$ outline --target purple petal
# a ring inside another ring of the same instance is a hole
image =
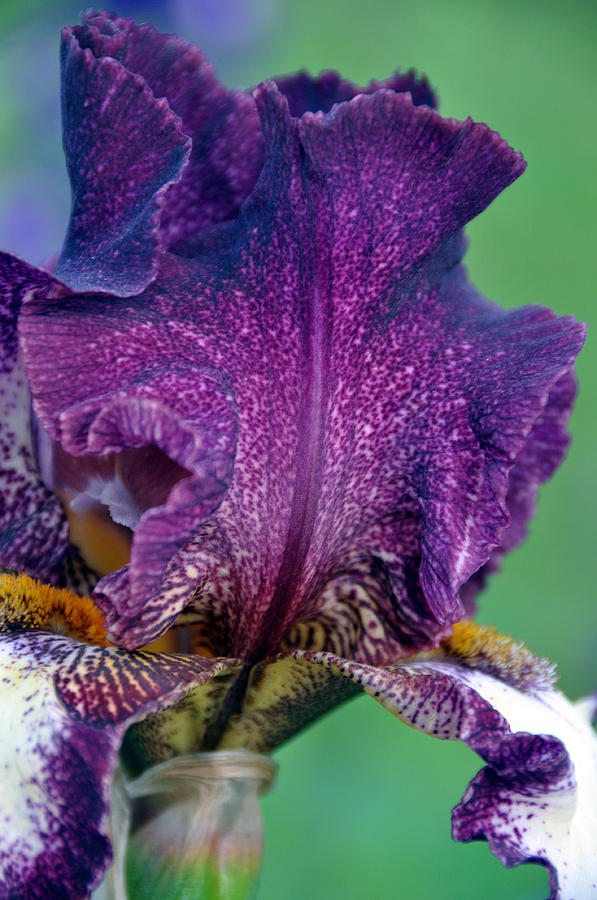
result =
[[[55,292],[57,283],[45,272],[34,269],[16,258],[2,253],[0,259],[0,444],[2,451],[2,464],[0,468],[0,566],[21,571],[54,583],[63,579],[68,542],[68,526],[60,502],[43,484],[36,467],[31,442],[30,397],[17,340],[17,320],[23,297],[38,291]]]
[[[4,897],[84,897],[97,885],[111,859],[108,825],[110,787],[124,733],[130,724],[172,703],[226,667],[222,661],[154,654],[129,654],[114,649],[88,646],[58,635],[27,633],[0,636],[0,663],[4,708],[13,712],[3,718],[2,749],[4,776],[1,806],[3,826],[0,841],[0,883]]]
[[[255,184],[263,164],[263,143],[252,97],[241,91],[228,91],[216,78],[212,68],[198,49],[172,35],[161,35],[149,24],[138,25],[132,20],[90,10],[83,14],[83,26],[72,29],[81,46],[90,49],[96,58],[109,57],[116,59],[128,70],[141,76],[156,98],[165,97],[172,111],[181,118],[184,130],[192,139],[191,157],[181,180],[169,190],[161,215],[161,233],[165,246],[189,256],[195,253],[195,238],[205,227],[234,218]],[[352,99],[358,92],[371,93],[381,88],[410,93],[414,103],[435,106],[435,98],[425,79],[418,79],[413,72],[396,74],[381,82],[372,82],[364,89],[342,79],[336,72],[325,72],[315,78],[303,72],[276,80],[280,90],[287,95],[292,114],[298,116],[307,110],[329,110],[334,103]]]
[[[317,663],[350,680],[407,723],[438,738],[462,740],[489,764],[476,775],[453,814],[453,837],[459,841],[486,839],[493,853],[508,867],[525,862],[539,862],[549,869],[553,900],[570,900],[593,896],[597,890],[597,851],[594,838],[597,828],[597,738],[585,714],[557,691],[550,690],[525,693],[482,672],[473,671],[440,659],[381,668],[362,665],[324,653],[295,653],[297,661],[303,660],[308,669]]]
[[[290,634],[293,623],[326,619],[330,650],[343,623],[357,622],[341,649],[360,659],[384,663],[435,643],[463,611],[458,592],[501,543],[508,521],[509,472],[522,454],[554,388],[569,371],[584,339],[582,327],[538,307],[503,313],[470,288],[460,262],[464,246],[459,230],[523,170],[522,159],[485,126],[442,119],[426,106],[414,107],[409,97],[383,90],[296,121],[273,85],[256,92],[268,152],[260,182],[235,221],[206,235],[201,256],[195,260],[164,258],[160,275],[142,296],[131,301],[86,298],[58,305],[38,301],[28,305],[22,324],[28,376],[42,423],[71,452],[99,452],[112,446],[97,442],[94,416],[102,417],[111,383],[124,387],[145,373],[189,367],[189,391],[197,358],[227,386],[239,421],[234,475],[221,504],[202,520],[196,515],[194,536],[171,557],[160,582],[155,567],[146,578],[140,571],[118,574],[100,586],[114,637],[131,647],[148,641],[191,603],[199,616],[212,614],[229,637],[221,651],[255,659],[276,649]],[[546,440],[555,440],[554,459],[561,451],[561,430],[546,430]],[[161,535],[168,552],[182,538]]]
[[[159,228],[160,210],[169,187],[179,179],[190,152],[190,140],[182,133],[180,120],[171,112],[165,100],[156,100],[141,77],[129,72],[113,59],[96,59],[90,51],[81,47],[74,32],[64,28],[61,48],[63,129],[64,145],[72,192],[72,209],[68,231],[56,271],[58,276],[76,290],[99,290],[116,292],[123,296],[140,293],[155,277],[160,243]]]
[[[198,49],[171,35],[161,35],[150,25],[137,25],[131,20],[91,11],[83,15],[84,26],[73,29],[81,46],[86,47],[98,58],[114,57],[125,69],[142,77],[156,98],[165,97],[171,110],[182,120],[182,127],[192,140],[191,157],[181,180],[168,191],[161,214],[160,229],[164,246],[170,247],[196,234],[205,227],[234,217],[255,184],[263,164],[263,145],[253,99],[242,91],[230,91],[218,82],[210,65]]]
[[[372,81],[365,87],[360,87],[344,79],[336,71],[326,71],[312,77],[306,70],[298,73],[275,79],[275,83],[288,102],[291,115],[298,118],[308,111],[314,112],[321,111],[327,114],[335,104],[351,100],[358,94],[371,94],[380,89],[388,89],[398,93],[410,93],[414,106],[425,105],[436,108],[437,100],[426,79],[417,77],[413,71],[404,74],[399,72],[382,81]]]
[[[56,372],[47,354],[43,359],[30,345],[44,389],[40,392],[38,408],[43,425],[68,454],[88,456],[121,453],[130,464],[130,448],[157,448],[190,476],[176,482],[161,504],[145,511],[136,526],[130,564],[124,575],[102,581],[95,596],[104,607],[103,592],[111,587],[129,608],[144,608],[151,617],[148,601],[158,590],[172,556],[195,534],[198,523],[206,519],[220,503],[230,481],[234,459],[237,422],[228,385],[224,379],[208,367],[203,369],[193,361],[197,355],[162,364],[155,356],[153,369],[148,366],[147,350],[163,344],[162,321],[147,320],[146,325],[128,335],[122,315],[131,323],[135,317],[135,308],[103,297],[87,298],[84,319],[76,314],[71,326],[62,325],[58,353],[73,341],[71,364],[75,364],[83,377],[73,384],[66,368]],[[47,418],[44,410],[55,403],[69,407],[57,422]],[[90,364],[97,367],[92,390],[100,392],[88,399],[90,385],[86,374]],[[138,452],[141,463],[155,457],[155,451]],[[123,346],[111,332],[114,327],[128,345],[123,356]],[[89,341],[104,359],[89,354]]]
[[[487,563],[480,568],[462,588],[461,597],[469,613],[474,610],[474,599],[477,592],[484,587],[488,576],[499,569],[503,556],[526,538],[528,521],[534,514],[539,486],[551,477],[564,458],[569,444],[567,425],[576,395],[577,384],[574,372],[568,371],[557,380],[550,391],[544,409],[533,426],[524,447],[518,455],[509,475],[508,490],[505,503],[511,521],[503,533],[501,543],[493,550]]]

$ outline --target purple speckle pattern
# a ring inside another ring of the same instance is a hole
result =
[[[151,519],[157,565],[146,579],[141,571],[143,518],[133,541],[132,568],[101,581],[97,592],[115,640],[128,648],[141,645],[166,628],[182,609],[192,607],[200,618],[213,608],[228,641],[218,652],[254,660],[278,649],[297,621],[312,621],[325,612],[326,622],[357,620],[356,636],[341,650],[365,662],[386,663],[435,643],[464,612],[458,592],[500,545],[509,522],[509,473],[520,458],[530,494],[550,470],[521,457],[543,413],[548,419],[540,438],[562,455],[562,427],[573,396],[560,390],[584,341],[584,328],[537,306],[506,313],[484,299],[469,285],[461,261],[464,248],[460,229],[523,171],[523,159],[484,125],[443,119],[426,105],[415,107],[407,95],[381,90],[338,105],[332,111],[291,118],[286,100],[271,83],[255,91],[267,153],[260,181],[235,220],[207,233],[201,253],[194,260],[163,254],[156,280],[137,298],[78,296],[56,303],[37,299],[27,304],[21,323],[28,377],[42,425],[72,453],[103,452],[113,446],[97,438],[114,390],[127,396],[149,372],[152,380],[203,395],[204,378],[221,386],[236,419],[234,470],[212,513],[196,514],[194,535],[174,534],[172,521],[158,513]],[[552,428],[547,410],[564,395],[568,398]],[[223,409],[213,416],[233,445]]]
[[[253,99],[248,92],[227,90],[217,79],[210,64],[198,49],[175,36],[159,34],[150,24],[137,25],[134,21],[108,13],[91,10],[83,14],[82,25],[72,29],[80,47],[87,49],[98,59],[112,57],[130,72],[142,77],[155,98],[166,98],[170,109],[181,119],[184,132],[193,140],[191,154],[180,181],[172,186],[164,199],[160,220],[161,237],[165,247],[185,256],[194,255],[201,230],[234,217],[254,187],[263,166],[264,156],[263,139]],[[413,103],[435,106],[435,97],[427,82],[412,73],[397,73],[386,80],[361,88],[329,71],[315,77],[303,72],[277,79],[280,90],[288,96],[291,113],[297,117],[306,111],[329,110],[333,104],[348,100],[360,92],[371,93],[382,88],[411,94]]]
[[[165,99],[156,100],[142,78],[128,71],[112,58],[96,59],[89,50],[82,48],[71,28],[63,30],[61,52],[63,140],[72,193],[71,217],[62,251],[56,267],[56,275],[75,289],[110,291],[125,296],[139,293],[155,276],[158,262],[160,209],[169,187],[179,179],[191,149],[190,139],[183,134],[180,120],[170,109]]]
[[[118,650],[86,646],[57,635],[30,633],[0,636],[0,685],[5,713],[0,727],[2,752],[0,760],[3,788],[0,803],[0,893],[6,897],[83,899],[98,884],[112,856],[107,829],[111,780],[118,761],[118,750],[127,726],[172,703],[224,667],[224,663],[193,657],[162,656],[154,654],[129,654]]]
[[[597,896],[597,738],[590,721],[595,703],[588,700],[574,705],[556,690],[522,692],[482,672],[473,671],[438,658],[380,668],[358,664],[326,653],[296,652],[293,658],[309,667],[318,663],[355,684],[408,724],[439,739],[462,740],[488,763],[472,780],[461,802],[453,811],[453,837],[460,841],[486,839],[493,853],[507,866],[533,861],[549,868],[552,900],[577,900]]]
[[[44,485],[37,470],[31,445],[30,422],[30,397],[18,344],[17,331],[17,318],[23,298],[39,290],[51,293],[53,280],[49,275],[5,254],[0,255],[0,566],[20,571],[52,583],[59,583],[63,577],[68,545],[68,526],[60,502]]]
[[[549,394],[544,409],[533,426],[525,444],[509,474],[506,504],[511,523],[504,531],[500,544],[493,550],[487,563],[478,570],[461,590],[461,597],[469,615],[475,611],[475,598],[478,591],[483,588],[489,575],[499,569],[503,556],[526,538],[528,521],[534,514],[539,486],[551,477],[565,456],[570,440],[567,430],[567,424],[577,391],[577,381],[573,371],[567,371],[554,385]]]
[[[90,11],[83,14],[83,26],[72,29],[79,43],[98,58],[118,60],[125,69],[142,77],[155,98],[166,98],[169,107],[181,120],[183,131],[193,140],[190,157],[181,180],[168,191],[161,214],[160,225],[162,241],[167,248],[184,246],[185,239],[194,237],[201,229],[233,217],[255,184],[263,163],[263,144],[252,97],[241,91],[228,91],[216,78],[211,66],[198,49],[171,35],[160,35],[150,24],[137,25],[131,20],[108,14]]]
[[[415,727],[439,737],[463,740],[487,762],[454,812],[454,836],[461,841],[484,837],[506,866],[533,859],[549,867],[553,897],[574,900],[597,892],[597,741],[589,723],[595,702],[575,709],[556,691],[526,692],[433,655],[414,663],[412,653],[436,647],[508,550],[522,540],[540,483],[549,478],[567,450],[566,424],[576,391],[572,366],[585,338],[582,326],[535,306],[506,313],[477,294],[465,275],[463,227],[524,170],[522,158],[484,125],[440,118],[428,84],[409,73],[360,89],[331,72],[291,76],[259,87],[253,95],[225,90],[199,51],[170,36],[109,14],[87,12],[80,27],[64,30],[62,48],[64,143],[73,194],[72,216],[55,277],[0,254],[1,422],[0,565],[86,590],[95,580],[68,542],[65,516],[36,473],[31,446],[30,395],[40,423],[75,469],[92,470],[99,457],[150,460],[166,454],[177,477],[135,520],[130,564],[101,580],[94,591],[115,641],[130,649],[147,643],[184,612],[218,654],[244,660],[138,654],[84,645],[50,634],[0,635],[0,689],[10,693],[1,730],[6,787],[0,803],[0,881],[8,896],[83,897],[98,883],[111,855],[106,828],[110,785],[125,728],[145,718],[129,739],[141,765],[174,752],[170,738],[181,708],[196,718],[193,742],[269,750],[329,708],[362,689]],[[23,369],[14,328],[20,307]],[[171,714],[153,716],[195,688]],[[232,704],[228,722],[219,715],[221,699]]]

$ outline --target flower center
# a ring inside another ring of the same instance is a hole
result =
[[[63,634],[83,642],[105,646],[108,644],[103,615],[90,598],[76,595],[67,590],[54,588],[22,574],[16,575],[0,574],[0,632],[11,632],[27,630],[46,631]]]
[[[456,624],[451,636],[442,642],[442,648],[449,656],[454,657],[463,665],[486,672],[496,678],[522,690],[547,690],[553,687],[556,680],[555,666],[548,660],[534,655],[525,645],[497,632],[494,627],[487,627],[469,620],[465,620]]]

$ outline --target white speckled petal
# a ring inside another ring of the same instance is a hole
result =
[[[55,634],[30,633],[0,636],[0,700],[4,714],[0,718],[1,771],[0,814],[0,896],[12,898],[62,898],[70,900],[86,896],[99,881],[111,858],[108,824],[110,787],[123,734],[129,724],[167,705],[224,667],[221,661],[153,654],[128,654],[120,650],[85,645]]]
[[[460,842],[486,838],[493,853],[508,867],[531,861],[545,865],[549,869],[553,900],[584,900],[597,895],[597,737],[591,723],[595,713],[595,697],[573,704],[558,690],[523,692],[483,672],[439,659],[378,668],[353,662],[325,653],[298,652],[292,655],[308,665],[317,662],[349,678],[411,726],[442,739],[461,739],[488,763],[471,782],[460,804],[453,811],[453,837]]]
[[[68,528],[66,518],[59,501],[44,485],[37,469],[31,444],[30,397],[17,339],[17,318],[23,299],[40,290],[53,294],[60,291],[59,284],[46,272],[32,268],[15,257],[0,253],[0,552],[0,566],[26,572],[31,575],[55,583],[63,579],[68,545]]]

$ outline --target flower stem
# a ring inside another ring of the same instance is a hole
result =
[[[136,779],[128,781],[120,773],[113,783],[111,828],[115,860],[93,900],[162,900],[247,900],[256,896],[263,847],[262,826],[258,797],[272,786],[276,770],[275,764],[267,757],[239,750],[176,757],[148,770]]]

